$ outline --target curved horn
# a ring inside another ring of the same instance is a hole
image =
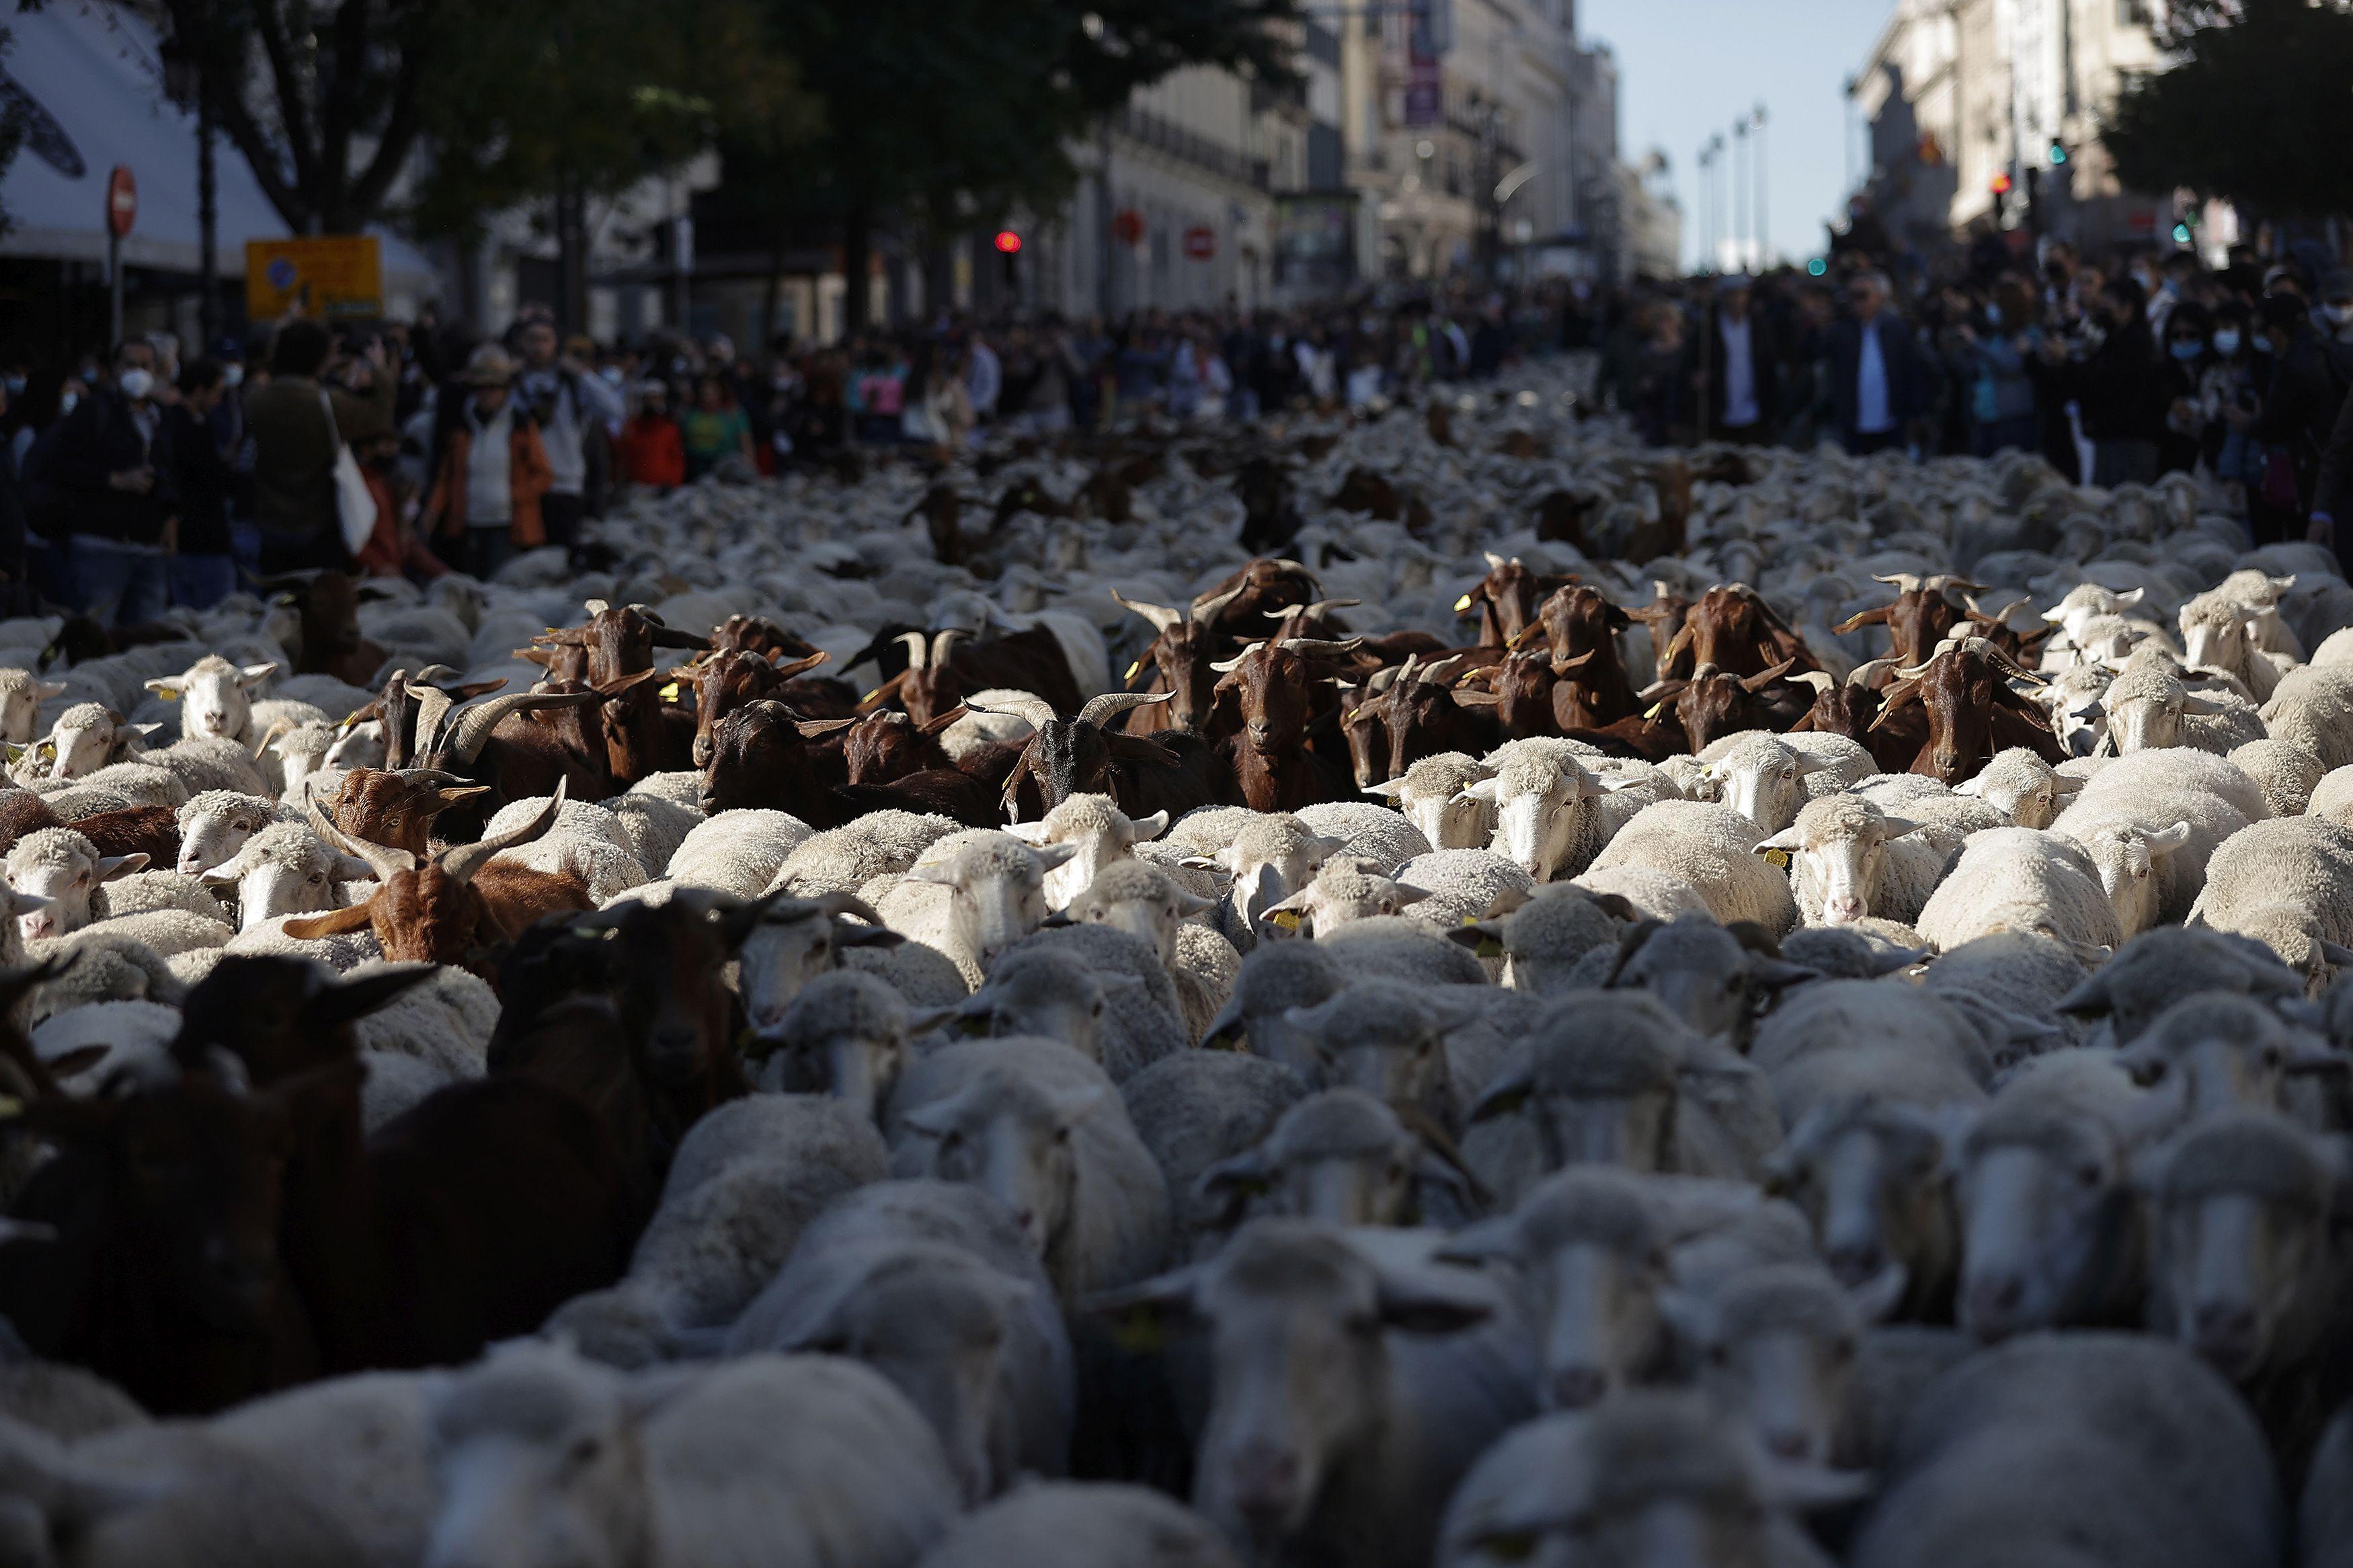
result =
[[[329,846],[365,862],[380,882],[388,880],[396,872],[414,870],[417,859],[411,852],[354,838],[342,831],[317,803],[315,793],[315,780],[304,782],[305,816],[311,828]]]
[[[476,784],[477,781],[446,770],[428,767],[414,767],[388,771],[404,781],[438,788],[461,787]]]
[[[1222,673],[1230,672],[1267,644],[1262,641],[1253,641],[1245,646],[1234,658],[1222,661],[1212,661],[1210,667],[1213,670]]]
[[[1173,700],[1174,692],[1148,693],[1113,692],[1101,694],[1089,700],[1077,715],[1077,722],[1101,727],[1116,715],[1135,708]]]
[[[1004,714],[1024,719],[1041,731],[1059,718],[1058,712],[1044,700],[1028,692],[1001,697],[994,706],[986,706],[967,700],[965,705],[968,712],[986,714]]]
[[[831,655],[825,650],[821,649],[804,658],[787,660],[771,664],[779,679],[790,679],[829,661]]]
[[[892,639],[907,645],[909,655],[909,668],[919,672],[926,668],[929,656],[929,640],[922,632],[906,632]]]
[[[1155,628],[1155,632],[1164,634],[1185,623],[1187,617],[1187,612],[1145,602],[1132,601],[1113,588],[1111,595],[1114,601],[1125,609],[1145,618]]]
[[[1924,580],[1919,574],[1899,573],[1886,575],[1873,574],[1873,581],[1897,586],[1901,592],[1916,592],[1922,588]]]
[[[1809,685],[1816,691],[1818,696],[1829,692],[1836,683],[1833,678],[1827,672],[1820,670],[1794,673],[1787,678],[1793,682]]]
[[[438,868],[457,881],[467,882],[499,851],[537,839],[554,824],[565,800],[567,781],[561,779],[545,806],[533,819],[518,827],[472,844],[454,846],[443,851],[435,860]]]
[[[1244,581],[1224,593],[1197,596],[1192,603],[1192,616],[1196,621],[1212,622],[1219,616],[1250,586],[1246,576]]]
[[[512,714],[587,705],[603,700],[598,692],[589,691],[575,693],[521,693],[496,697],[462,712],[456,720],[445,749],[447,754],[464,763],[475,763],[499,722]]]
[[[1897,661],[1891,658],[1883,658],[1860,663],[1849,674],[1848,684],[1868,686],[1871,680],[1882,672],[1894,668]]]
[[[1354,637],[1341,641],[1306,638],[1292,638],[1282,645],[1286,650],[1310,657],[1339,658],[1356,652],[1364,643],[1363,637]]]
[[[955,639],[958,637],[971,637],[975,634],[959,627],[949,627],[933,634],[930,668],[944,669],[948,664]]]

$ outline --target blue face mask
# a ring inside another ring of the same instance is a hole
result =
[[[2259,334],[2248,340],[2248,346],[2260,354],[2269,355],[2272,352],[2272,346],[2266,338]]]
[[[2211,339],[2211,345],[2217,354],[2226,357],[2235,354],[2241,346],[2242,339],[2241,333],[2235,330],[2216,331]]]
[[[20,376],[7,376],[1,384],[5,384],[5,390],[10,396],[18,396],[23,395],[26,388],[26,378]]]
[[[2000,306],[1989,303],[1985,308],[1985,319],[1989,326],[2000,327],[2002,323],[2002,315]]]
[[[2200,358],[2203,351],[2203,345],[2196,341],[2177,341],[2170,345],[2170,352],[2177,360],[2187,363]]]

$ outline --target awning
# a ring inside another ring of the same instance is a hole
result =
[[[10,12],[5,22],[12,41],[0,73],[0,90],[22,105],[28,121],[24,145],[0,181],[0,199],[12,226],[0,241],[0,255],[91,261],[105,258],[104,203],[111,168],[129,166],[137,183],[137,220],[121,250],[128,265],[194,274],[200,271],[195,118],[163,99],[156,36],[128,9],[90,0],[51,0],[38,12]],[[291,231],[267,200],[240,154],[223,139],[216,144],[217,266],[223,278],[242,278],[247,240],[285,237]],[[433,267],[414,246],[383,234],[386,294],[409,302],[439,292]]]

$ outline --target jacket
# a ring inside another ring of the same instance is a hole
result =
[[[1900,435],[1907,422],[1926,416],[1933,408],[1936,388],[1936,372],[1907,323],[1884,310],[1875,320],[1888,390],[1888,406],[1894,432]],[[1858,433],[1860,416],[1859,379],[1862,359],[1862,324],[1851,316],[1840,319],[1830,331],[1829,349],[1838,428],[1849,437]]]
[[[2084,435],[2094,441],[2157,441],[2163,433],[2166,405],[2160,401],[2158,349],[2145,321],[2136,321],[2119,328],[2112,328],[2097,348],[2078,365],[2070,378],[2080,404]]]
[[[153,440],[142,435],[125,399],[103,387],[84,397],[62,426],[50,473],[66,499],[71,532],[140,544],[160,545],[165,521],[177,513],[176,465],[173,458],[171,423],[161,405],[155,405],[156,426]],[[111,474],[151,466],[155,478],[145,494],[114,489],[108,481]]]
[[[246,399],[246,421],[256,445],[252,483],[254,519],[266,532],[306,538],[337,527],[334,476],[340,439],[347,440],[355,433],[388,428],[398,391],[397,383],[387,374],[367,395],[355,395],[337,385],[327,389],[335,414],[332,426],[321,403],[321,384],[310,377],[275,377]]]
[[[233,475],[215,442],[212,426],[178,403],[165,412],[171,436],[181,519],[176,548],[185,554],[229,555],[228,503]]]
[[[412,573],[428,579],[444,575],[450,569],[431,553],[413,528],[404,524],[397,503],[382,474],[364,467],[363,473],[378,509],[374,531],[357,553],[362,571],[369,576],[392,577]]]
[[[625,425],[619,442],[623,474],[631,484],[674,489],[685,483],[685,457],[681,433],[678,423],[665,415],[657,418],[640,415]]]
[[[517,407],[512,424],[510,438],[510,484],[512,508],[508,527],[511,542],[520,549],[536,548],[546,542],[539,501],[553,487],[554,478],[537,427],[526,412]],[[463,539],[466,527],[467,487],[472,433],[470,425],[460,422],[443,440],[441,458],[422,517],[444,538]]]
[[[1777,431],[1781,420],[1785,355],[1778,332],[1752,307],[1746,318],[1750,335],[1750,355],[1757,416],[1756,428]],[[1721,310],[1712,305],[1704,313],[1693,341],[1686,349],[1686,359],[1694,379],[1704,372],[1710,433],[1724,430],[1727,390]]]

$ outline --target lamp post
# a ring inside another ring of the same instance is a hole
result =
[[[217,267],[216,262],[217,185],[214,147],[215,132],[213,107],[206,89],[201,40],[185,37],[176,30],[162,47],[164,93],[177,107],[195,110],[196,125],[200,292],[198,312],[201,353],[210,354],[217,326]]]
[[[1757,237],[1757,269],[1761,271],[1769,265],[1771,245],[1767,217],[1767,195],[1769,184],[1769,162],[1767,155],[1767,110],[1761,100],[1753,110],[1751,120],[1754,134],[1752,163],[1755,179],[1753,207],[1754,227]]]
[[[1711,143],[1702,143],[1694,160],[1700,175],[1701,189],[1697,205],[1700,227],[1702,270],[1712,270],[1715,239],[1713,220],[1715,210],[1713,175],[1714,153]]]
[[[1745,116],[1735,120],[1732,128],[1733,162],[1731,172],[1731,205],[1733,213],[1733,236],[1728,270],[1745,270],[1750,245],[1750,210],[1748,180],[1744,177],[1743,165],[1748,148],[1748,121]]]

